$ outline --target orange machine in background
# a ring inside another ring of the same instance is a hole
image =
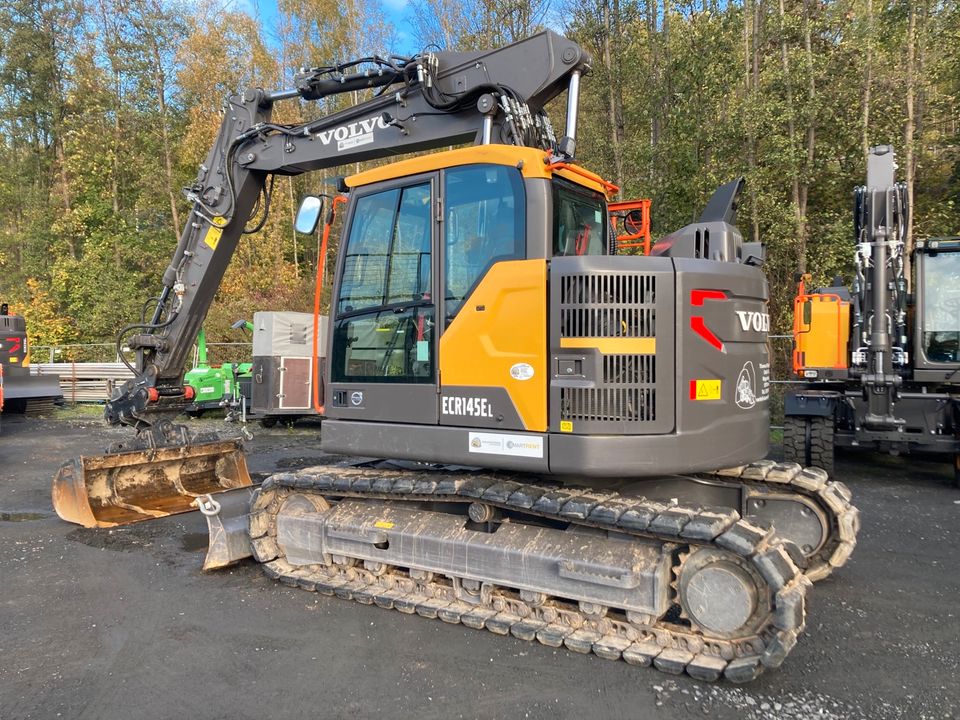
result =
[[[846,378],[849,364],[849,347],[851,302],[849,292],[843,287],[834,287],[807,292],[805,284],[812,278],[808,273],[800,277],[797,295],[794,300],[793,335],[794,340],[793,361],[793,373],[802,378]]]

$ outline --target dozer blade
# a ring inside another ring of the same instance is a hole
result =
[[[252,484],[239,439],[123,452],[75,459],[62,465],[53,479],[52,497],[55,510],[62,519],[88,527],[110,527],[195,510],[194,500],[201,496]]]
[[[245,558],[251,557],[253,553],[248,527],[250,503],[254,493],[254,488],[239,488],[234,490],[223,492],[215,496],[208,495],[197,499],[196,503],[208,522],[208,547],[203,566],[204,572],[225,567]]]

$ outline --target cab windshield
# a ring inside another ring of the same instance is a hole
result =
[[[553,224],[554,228],[553,249],[554,256],[586,255],[606,255],[609,248],[605,197],[600,192],[593,192],[576,184],[555,179],[553,185]]]
[[[941,252],[924,257],[923,298],[923,348],[929,361],[952,363],[960,362],[960,252]]]

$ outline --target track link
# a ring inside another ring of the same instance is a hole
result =
[[[270,476],[252,499],[249,526],[253,551],[268,575],[287,585],[489,631],[603,657],[711,681],[724,678],[737,683],[754,679],[766,669],[780,666],[805,626],[805,595],[810,582],[793,561],[794,546],[780,541],[772,531],[744,521],[733,511],[690,508],[621,496],[616,493],[568,488],[555,489],[484,475],[397,472],[351,467],[324,467]],[[655,540],[676,549],[673,573],[679,576],[689,555],[705,547],[732,558],[760,582],[762,615],[743,636],[730,637],[706,631],[674,610],[659,618],[635,613],[597,612],[569,600],[498,588],[478,595],[476,602],[462,602],[454,584],[471,578],[453,578],[391,566],[360,564],[350,558],[331,558],[327,563],[295,566],[288,562],[277,540],[277,516],[286,499],[294,494],[308,495],[325,504],[344,498],[435,503],[482,503],[518,516],[546,519]]]
[[[775,491],[788,490],[811,500],[821,509],[829,524],[828,536],[815,554],[806,558],[805,574],[813,583],[824,579],[847,562],[855,549],[860,525],[859,510],[851,504],[852,494],[843,482],[830,480],[827,471],[817,467],[801,467],[798,463],[761,460],[750,464],[717,471],[704,477],[716,477],[722,480],[734,479],[747,485],[762,486]]]

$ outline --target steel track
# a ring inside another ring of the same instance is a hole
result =
[[[487,475],[428,473],[352,467],[323,467],[273,475],[264,482],[251,504],[249,527],[254,554],[270,576],[286,584],[397,610],[539,642],[639,665],[652,665],[661,671],[677,674],[685,672],[698,679],[743,682],[757,677],[764,669],[778,667],[796,643],[805,623],[805,596],[811,580],[795,565],[796,547],[780,541],[772,531],[747,522],[730,510],[702,510],[621,496],[616,493],[567,488],[553,489]],[[296,567],[287,562],[276,537],[277,516],[286,498],[295,493],[319,496],[330,502],[345,498],[442,503],[484,503],[518,518],[543,519],[603,529],[669,544],[676,549],[673,573],[681,573],[684,559],[699,548],[714,548],[743,564],[762,582],[766,615],[742,637],[718,637],[686,620],[681,610],[658,618],[627,615],[615,610],[600,616],[585,612],[567,599],[544,597],[530,603],[508,588],[498,588],[469,604],[458,598],[453,583],[472,578],[450,578],[389,566],[376,567],[376,573],[348,558],[335,562]],[[750,482],[817,487],[804,492],[843,498],[842,487],[829,489],[806,471],[772,466],[737,468],[741,478]],[[838,562],[852,550],[852,540],[840,540],[825,562]],[[848,528],[856,512],[844,509],[837,514]],[[753,480],[747,476],[764,472],[764,480]]]

